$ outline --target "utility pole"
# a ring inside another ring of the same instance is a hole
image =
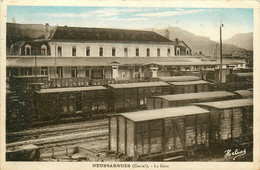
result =
[[[219,74],[220,78],[219,76],[219,82],[222,83],[222,27],[225,25],[221,24],[220,27],[220,63]]]
[[[37,81],[37,59],[36,54],[37,48],[35,46],[35,52],[34,50],[35,54],[35,58],[34,56],[35,60],[35,84]]]

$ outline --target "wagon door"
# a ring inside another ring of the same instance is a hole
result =
[[[164,131],[165,137],[165,151],[171,151],[185,148],[185,144],[184,127],[184,118],[179,118],[175,119],[169,118],[167,119],[165,119],[165,126]]]

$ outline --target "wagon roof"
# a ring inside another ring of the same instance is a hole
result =
[[[238,94],[243,98],[252,98],[253,96],[253,91],[245,90],[236,90],[238,91],[234,91],[234,93]]]
[[[201,78],[194,76],[174,76],[170,77],[159,77],[157,78],[163,81],[172,82],[176,82],[191,81],[200,80]]]
[[[230,96],[235,96],[235,94],[230,92],[222,91],[215,91],[213,92],[209,92],[193,93],[180,94],[172,95],[155,96],[153,97],[156,98],[160,98],[164,99],[168,101],[185,100],[192,99],[209,98],[225,97]]]
[[[194,104],[196,105],[212,107],[219,109],[223,109],[239,107],[252,106],[253,104],[253,99],[251,98],[247,98],[249,99],[243,99],[229,100],[213,102],[196,103]]]
[[[178,82],[168,82],[169,84],[176,85],[187,85],[202,84],[208,84],[209,82],[202,80],[195,80],[197,81],[192,81]]]
[[[110,84],[109,86],[113,88],[131,88],[142,87],[146,87],[161,86],[166,86],[170,85],[164,82],[160,82],[160,81],[158,82],[149,82],[135,83],[119,84]]]
[[[37,92],[40,93],[52,93],[65,92],[69,92],[82,91],[97,90],[103,90],[108,89],[102,86],[91,86],[89,87],[76,87],[60,88],[45,89],[41,89],[41,90]]]
[[[253,76],[253,72],[249,72],[247,73],[233,73],[236,75],[240,77],[252,77]]]
[[[169,108],[150,110],[140,111],[135,112],[123,113],[119,114],[135,122],[145,121],[150,120],[161,119],[174,117],[181,116],[198,114],[209,113],[209,111],[205,109],[195,106],[187,106],[183,107],[179,107]]]

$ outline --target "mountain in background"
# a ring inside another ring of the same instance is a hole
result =
[[[241,48],[243,48],[247,50],[253,50],[253,33],[251,32],[249,33],[243,33],[237,34],[230,38],[226,40],[224,40],[224,43],[228,44],[232,44],[237,46]]]
[[[197,53],[201,52],[205,55],[210,56],[215,56],[213,55],[219,56],[219,43],[216,42],[209,39],[211,38],[203,36],[198,36],[185,30],[180,29],[182,28],[176,27],[167,27],[169,28],[161,29],[149,29],[163,36],[165,36],[165,31],[168,30],[169,30],[169,38],[174,41],[177,37],[180,40],[182,40],[191,48],[193,52]],[[247,51],[248,50],[244,49],[232,44],[223,44],[223,54],[230,55],[231,55],[235,52],[242,53]]]

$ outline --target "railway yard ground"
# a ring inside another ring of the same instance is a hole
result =
[[[66,162],[77,161],[118,161],[122,160],[120,155],[108,154],[108,119],[102,119],[100,120],[95,120],[83,122],[70,123],[66,124],[53,125],[42,127],[32,128],[27,130],[7,133],[6,138],[7,143],[6,146],[7,151],[11,151],[16,150],[20,147],[25,145],[30,147],[30,145],[37,146],[38,150],[39,148],[40,161]],[[195,153],[193,157],[185,160],[190,161],[201,161],[205,162],[210,161],[210,162],[237,161],[251,161],[253,153],[252,152],[252,147],[247,147],[247,153],[239,157],[235,160],[233,160],[233,156],[227,157],[225,159],[225,153],[218,153],[210,154],[201,152],[199,153]]]

